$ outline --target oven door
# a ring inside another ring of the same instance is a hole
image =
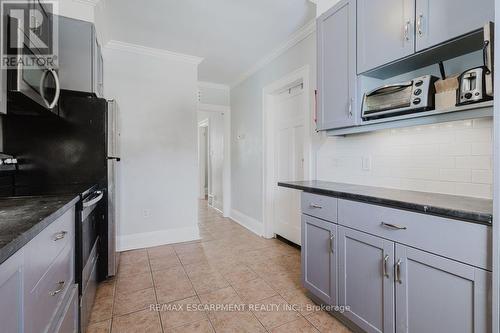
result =
[[[365,94],[363,105],[363,112],[362,116],[365,117],[375,114],[379,114],[384,111],[406,108],[411,107],[411,100],[413,85],[413,81],[410,82],[399,84],[388,85],[380,87]]]

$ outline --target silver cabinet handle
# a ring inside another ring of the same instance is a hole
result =
[[[402,261],[403,260],[399,259],[398,260],[395,267],[395,281],[401,284],[402,283],[401,276],[401,265]]]
[[[389,256],[390,255],[385,255],[384,259],[383,260],[383,276],[389,278],[388,270],[387,267]]]
[[[405,24],[404,31],[404,39],[407,41],[409,41],[410,38],[409,33],[410,26],[411,22],[410,20],[407,20]]]
[[[332,233],[330,237],[329,248],[331,253],[335,252],[334,251],[334,241],[335,235],[333,234]]]
[[[65,239],[65,237],[68,232],[66,231],[62,231],[58,233],[57,233],[54,238],[54,241],[62,240],[64,237]]]
[[[396,230],[406,230],[407,228],[408,227],[400,226],[393,224],[382,222],[381,221],[381,226]]]
[[[353,106],[353,98],[350,98],[348,108],[348,114],[349,118],[352,118],[353,114],[353,110],[352,112]]]
[[[423,14],[421,14],[418,16],[417,23],[417,30],[419,37],[422,37],[423,35]]]
[[[310,203],[309,207],[311,208],[318,209],[322,209],[323,207],[319,205],[311,203]]]
[[[59,288],[56,290],[49,292],[49,295],[52,296],[56,296],[58,294],[64,289],[65,281],[59,281],[58,284]]]

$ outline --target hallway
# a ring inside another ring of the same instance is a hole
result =
[[[199,226],[202,240],[196,242],[176,244],[125,252],[121,254],[118,276],[114,279],[100,284],[87,333],[177,332],[350,332],[342,324],[326,313],[320,310],[306,297],[304,289],[300,287],[300,251],[278,240],[269,240],[259,237],[227,218],[223,218],[219,212],[209,207],[205,201],[200,201],[199,216]],[[236,305],[245,305],[237,311],[228,307],[219,309],[212,308],[217,304]]]

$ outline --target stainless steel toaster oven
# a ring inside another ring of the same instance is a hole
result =
[[[363,100],[362,113],[363,120],[369,120],[394,116],[430,110],[434,108],[434,98],[435,92],[434,83],[438,78],[431,75],[425,75],[406,82],[386,85],[376,88],[369,92],[365,93]]]

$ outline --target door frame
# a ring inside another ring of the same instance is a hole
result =
[[[198,122],[198,155],[199,183],[199,189],[198,193],[199,199],[205,199],[205,195],[210,195],[210,174],[211,170],[209,161],[209,155],[210,137],[209,133],[210,127],[210,122],[208,118]],[[208,174],[208,184],[205,184],[204,180],[206,171]],[[206,131],[206,142],[202,137],[202,131]],[[207,161],[206,166],[202,154],[203,150],[205,153],[205,157]],[[205,194],[205,187],[201,184],[206,185],[208,193]],[[205,147],[202,149],[203,145]]]
[[[274,158],[275,154],[274,125],[274,95],[281,91],[301,83],[303,84],[304,98],[303,110],[304,114],[304,179],[313,179],[312,136],[311,129],[313,128],[312,123],[312,108],[313,92],[310,86],[310,69],[308,64],[271,83],[263,88],[263,107],[262,111],[263,127],[263,181],[262,185],[263,191],[262,201],[263,213],[263,235],[266,239],[275,237],[273,230],[274,216],[273,212],[274,184],[273,184],[275,172]]]
[[[222,213],[224,217],[229,217],[231,213],[231,140],[230,142],[231,134],[231,114],[229,106],[221,105],[198,103],[198,111],[222,113],[224,114],[224,118],[223,159],[223,177],[222,181],[223,201],[223,208]]]

